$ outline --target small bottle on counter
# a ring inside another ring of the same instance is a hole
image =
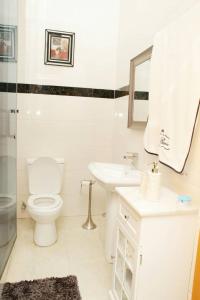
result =
[[[157,162],[153,162],[153,165],[150,171],[148,171],[147,187],[146,192],[146,199],[149,200],[154,201],[158,201],[160,196],[161,177],[161,173],[159,171],[158,164]]]

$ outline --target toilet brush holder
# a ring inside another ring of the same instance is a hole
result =
[[[89,185],[89,193],[88,210],[88,214],[87,219],[83,225],[81,226],[85,229],[88,230],[92,230],[96,228],[96,224],[93,222],[92,217],[92,212],[91,208],[92,200],[92,187],[95,183],[95,181],[91,180],[83,180],[81,183],[81,189],[84,183],[85,184]]]

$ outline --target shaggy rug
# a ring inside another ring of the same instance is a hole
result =
[[[60,278],[49,278],[30,281],[22,281],[15,283],[5,283],[0,286],[0,299],[3,300],[81,300],[81,298],[78,286],[77,278],[71,275],[66,277]]]

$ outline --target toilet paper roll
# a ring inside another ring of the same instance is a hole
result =
[[[146,199],[152,201],[158,201],[160,196],[161,177],[161,173],[160,172],[156,173],[149,171],[148,174],[147,190],[146,193]]]

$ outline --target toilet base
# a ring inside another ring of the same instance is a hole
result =
[[[37,223],[36,221],[34,235],[34,240],[36,244],[37,245],[43,247],[49,246],[55,243],[57,239],[57,234],[55,222],[49,223]]]

